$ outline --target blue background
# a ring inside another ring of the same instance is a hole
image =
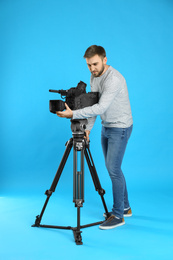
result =
[[[111,65],[123,74],[127,81],[134,122],[134,129],[126,153],[123,164],[123,168],[127,181],[132,208],[135,212],[132,224],[113,233],[104,233],[102,242],[97,240],[101,236],[98,229],[94,231],[86,231],[86,237],[91,232],[92,236],[88,238],[88,247],[92,256],[94,252],[100,252],[100,259],[104,259],[107,255],[113,257],[116,251],[120,259],[149,259],[152,253],[152,259],[165,256],[165,252],[169,252],[166,259],[172,259],[168,241],[172,238],[166,226],[162,235],[157,240],[155,236],[160,226],[164,227],[165,217],[170,230],[172,222],[169,218],[172,202],[173,167],[172,154],[173,137],[172,132],[173,121],[172,82],[173,54],[173,0],[144,0],[140,1],[110,0],[75,0],[71,1],[39,0],[24,1],[20,0],[0,0],[0,100],[1,122],[0,136],[1,140],[0,153],[1,162],[0,185],[1,206],[3,213],[2,227],[6,233],[6,225],[24,213],[23,219],[27,220],[21,229],[21,234],[30,225],[41,208],[45,196],[40,197],[50,186],[65,149],[65,142],[71,138],[70,121],[66,119],[61,119],[49,112],[49,99],[59,99],[60,95],[47,92],[51,89],[68,89],[75,86],[81,80],[87,83],[87,92],[89,92],[90,73],[83,58],[85,50],[92,44],[102,45],[106,49],[109,66]],[[106,190],[106,198],[110,210],[112,205],[111,184],[105,168],[100,142],[100,119],[98,118],[91,134],[91,150],[102,185]],[[55,197],[61,198],[60,205],[66,212],[65,203],[73,212],[72,193],[72,156],[70,156],[59,184]],[[23,244],[23,251],[17,250],[15,243],[11,255],[6,252],[6,240],[4,240],[3,259],[39,259],[47,259],[46,254],[53,260],[57,252],[52,250],[50,242],[45,246],[43,256],[41,241],[36,254],[37,249],[27,250]],[[89,173],[86,166],[85,194],[86,200],[83,210],[86,221],[90,221],[88,212],[102,213],[101,207],[97,199]],[[63,232],[53,234],[46,230],[35,230],[28,228],[28,241],[34,241],[32,235],[37,236],[39,231],[40,240],[45,234],[52,242],[52,235],[70,246],[74,242],[70,241],[72,233],[66,236]],[[123,245],[120,241],[115,251],[118,236],[120,240],[130,232],[131,242],[124,254]],[[159,246],[162,251],[154,250],[150,254],[141,248],[141,244],[148,247],[153,240]],[[144,230],[143,236],[146,240],[139,243],[137,252],[132,250],[137,238]],[[154,237],[149,241],[144,226],[145,221],[154,221],[148,224],[148,229]],[[19,221],[12,237],[9,227],[9,237],[15,238],[20,225]],[[115,235],[115,243],[107,244],[108,238]],[[103,244],[109,250],[103,252],[99,246]],[[156,213],[164,219],[154,219]],[[24,241],[20,235],[20,244]],[[153,229],[154,222],[158,225]],[[140,226],[135,226],[138,220]],[[49,249],[53,255],[48,255]],[[67,215],[71,214],[68,209]]]

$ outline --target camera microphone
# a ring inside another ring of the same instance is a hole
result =
[[[62,96],[66,96],[68,92],[68,90],[55,90],[49,89],[49,92],[58,93],[62,95]]]

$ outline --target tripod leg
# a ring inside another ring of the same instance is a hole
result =
[[[80,207],[78,207],[77,210],[77,227],[75,228],[73,228],[73,232],[75,241],[77,245],[81,245],[83,244],[82,240],[82,236],[81,235],[82,231],[80,231]]]
[[[85,150],[84,152],[87,163],[92,177],[93,182],[95,186],[96,191],[98,191],[98,192],[101,197],[102,201],[105,211],[105,212],[108,217],[109,213],[108,215],[108,211],[103,195],[104,197],[105,191],[101,186],[98,176],[94,163],[89,147],[89,143],[87,146],[86,144]]]
[[[35,224],[33,225],[32,226],[32,227],[37,226],[37,227],[40,226],[40,223],[45,210],[49,200],[52,194],[55,190],[61,175],[67,160],[73,145],[73,138],[72,138],[67,142],[66,147],[66,149],[63,156],[58,169],[55,176],[51,186],[49,190],[46,190],[45,195],[47,195],[47,198],[45,202],[40,215],[36,216]]]
[[[74,149],[73,154],[73,202],[74,202],[76,207],[78,206],[82,206],[84,201],[84,150],[78,151]],[[80,154],[80,158],[78,158],[79,156]],[[79,164],[80,161],[80,166]]]
[[[81,235],[82,231],[80,231],[80,208],[83,207],[84,197],[84,143],[82,138],[82,140],[78,140],[74,139],[76,141],[74,141],[73,160],[73,202],[75,203],[75,207],[77,207],[77,227],[73,229],[73,232],[76,244],[78,245],[82,245],[83,244]]]
[[[73,138],[71,138],[67,143],[66,149],[63,156],[58,169],[56,173],[55,177],[50,188],[50,191],[53,192],[55,191],[57,184],[60,178],[61,174],[63,170],[69,155],[73,145]]]

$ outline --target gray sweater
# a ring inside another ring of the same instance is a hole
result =
[[[126,82],[124,77],[116,70],[110,65],[105,73],[99,77],[95,77],[91,75],[90,83],[92,92],[99,92],[99,103],[92,106],[77,110],[73,110],[73,119],[79,119],[88,118],[87,130],[91,130],[98,114],[101,117],[103,126],[108,127],[126,128],[132,126],[133,122],[128,92]]]

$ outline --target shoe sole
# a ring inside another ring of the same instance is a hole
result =
[[[131,217],[133,215],[131,214],[124,214],[124,217]]]
[[[105,230],[111,229],[121,226],[125,224],[125,222],[123,222],[118,224],[117,224],[113,226],[101,226],[100,224],[99,228]]]
[[[131,217],[133,215],[131,214],[125,214],[122,216],[127,217]],[[104,212],[103,217],[106,217],[106,214]]]

